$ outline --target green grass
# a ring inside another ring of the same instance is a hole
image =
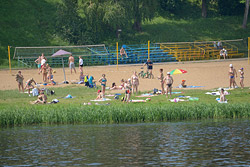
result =
[[[152,101],[145,103],[134,103],[124,104],[119,100],[107,101],[111,103],[109,106],[104,105],[94,105],[93,101],[91,105],[83,105],[84,102],[88,102],[92,99],[96,99],[96,89],[91,89],[81,86],[69,86],[71,87],[59,88],[55,88],[56,95],[52,96],[48,96],[48,102],[55,98],[59,98],[59,104],[43,105],[33,105],[29,104],[29,101],[33,101],[37,97],[30,97],[26,94],[21,94],[16,90],[0,91],[0,127],[36,124],[87,124],[92,123],[97,124],[135,122],[150,122],[169,121],[186,120],[209,119],[232,118],[250,118],[250,107],[249,98],[250,90],[247,88],[243,89],[237,89],[230,91],[232,93],[226,98],[229,99],[229,104],[218,104],[215,100],[216,96],[205,95],[206,90],[181,90],[184,92],[180,95],[188,95],[194,97],[199,97],[200,101],[194,101],[174,103],[169,102],[163,95],[151,97]],[[59,97],[65,97],[68,93],[76,97],[72,99],[63,99]],[[144,99],[142,98],[137,98],[132,95],[132,99]],[[99,104],[103,104],[108,102],[99,102]],[[173,96],[174,98],[180,94]]]

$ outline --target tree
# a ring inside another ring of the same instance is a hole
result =
[[[249,0],[246,0],[245,10],[243,22],[243,26],[242,24],[243,29],[246,29],[247,27],[248,14],[249,10]]]
[[[206,0],[202,0],[202,17],[205,18],[207,17],[207,1]]]

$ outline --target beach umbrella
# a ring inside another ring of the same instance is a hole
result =
[[[175,69],[171,71],[170,74],[172,75],[176,74],[180,74],[187,73],[187,71],[180,69]]]
[[[73,53],[69,52],[68,52],[64,50],[61,49],[59,50],[52,55],[51,57],[61,57],[62,58],[62,62],[64,75],[64,83],[68,83],[66,80],[65,69],[64,68],[64,64],[63,55],[70,55]]]

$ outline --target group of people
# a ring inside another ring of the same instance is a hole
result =
[[[170,95],[171,98],[172,90],[172,86],[174,81],[172,75],[171,77],[170,72],[167,72],[167,76],[165,77],[164,78],[163,69],[160,69],[160,76],[158,76],[159,81],[160,79],[161,90],[161,94],[165,94],[165,89],[166,91],[166,97],[168,97]],[[165,86],[166,84],[166,89],[164,88]]]
[[[50,82],[53,86],[55,83],[53,77],[53,69],[48,65],[50,64],[46,63],[47,61],[46,56],[45,58],[44,53],[42,53],[42,55],[38,57],[35,61],[36,65],[37,63],[38,70],[38,74],[42,73],[42,79],[44,83]]]

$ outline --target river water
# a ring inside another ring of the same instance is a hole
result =
[[[183,122],[149,123],[136,124],[102,125],[64,125],[42,126],[30,126],[11,128],[4,128],[0,129],[0,166],[118,166],[215,166],[250,166],[250,120],[233,120],[214,120]]]

